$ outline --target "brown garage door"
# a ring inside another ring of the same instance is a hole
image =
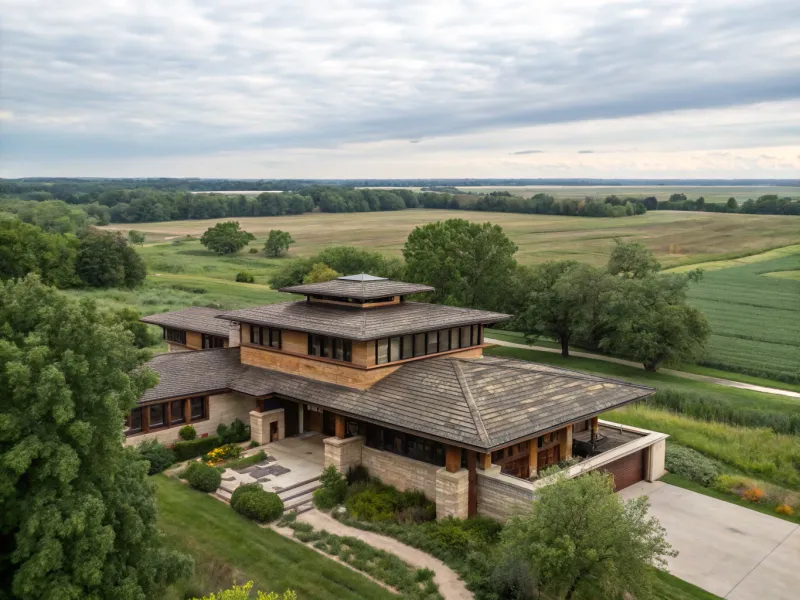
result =
[[[644,468],[645,462],[644,457],[645,449],[611,462],[600,469],[611,473],[614,479],[615,492],[641,481],[644,477]]]

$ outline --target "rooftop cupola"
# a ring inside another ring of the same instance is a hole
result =
[[[430,286],[396,281],[363,273],[344,276],[324,282],[291,286],[281,288],[277,291],[306,295],[309,302],[320,302],[361,306],[365,308],[400,303],[406,295],[424,292],[429,292],[435,290]]]

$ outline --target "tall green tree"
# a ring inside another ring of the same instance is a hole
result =
[[[290,233],[279,230],[270,230],[268,237],[265,243],[265,252],[267,256],[279,257],[288,251],[290,245],[295,242]]]
[[[501,227],[490,223],[479,224],[460,219],[451,219],[416,227],[409,236],[403,248],[408,277],[411,281],[428,284],[437,289],[431,294],[434,302],[486,309],[494,309],[503,305],[505,289],[517,266],[513,256],[518,248],[504,233]]]
[[[74,236],[47,233],[35,226],[24,223],[15,218],[5,219],[0,218],[0,279],[21,278],[30,273],[37,273],[45,283],[62,288],[76,285],[78,281],[75,271],[75,263],[78,241]]]
[[[315,263],[303,279],[303,284],[319,283],[332,280],[340,276],[340,273],[332,269],[327,265],[323,263]]]
[[[244,248],[250,242],[256,238],[252,234],[241,229],[239,223],[235,221],[229,221],[220,223],[208,229],[202,236],[200,241],[208,249],[218,254],[230,254],[238,252]]]
[[[646,496],[623,502],[615,492],[610,475],[594,472],[572,479],[559,478],[556,482],[537,491],[537,497],[528,513],[510,518],[501,534],[504,561],[522,561],[529,566],[531,574],[529,597],[555,599],[615,600],[629,596],[640,598],[649,597],[654,567],[666,567],[665,557],[676,556],[665,536],[665,531],[656,519],[647,516],[648,504]]]
[[[532,271],[527,281],[526,293],[521,310],[515,320],[516,327],[523,331],[530,340],[542,336],[557,340],[561,347],[561,354],[565,357],[569,357],[569,345],[579,339],[590,337],[598,319],[596,314],[600,293],[604,287],[606,275],[602,270],[573,261],[550,261],[537,266]]]
[[[135,230],[128,230],[128,239],[131,244],[136,244],[143,245],[146,239],[146,234],[142,232]]]
[[[148,465],[133,448],[123,448],[123,420],[143,391],[156,383],[152,371],[140,369],[141,354],[133,345],[133,336],[119,325],[111,325],[91,301],[76,302],[43,285],[35,275],[0,284],[0,549],[0,595],[23,600],[57,599],[62,600],[145,600],[157,597],[165,585],[191,572],[191,559],[160,546],[153,486],[146,478]]]
[[[77,275],[84,284],[94,287],[127,287],[132,288],[141,284],[146,276],[146,268],[143,260],[119,233],[103,232],[93,230],[81,237],[75,265]]]
[[[662,269],[660,264],[651,250],[639,242],[627,242],[616,240],[616,244],[609,257],[607,268],[609,273],[635,279],[640,278],[656,273]]]
[[[686,275],[670,274],[648,276],[640,279],[631,279],[603,297],[605,336],[599,343],[601,349],[641,362],[648,371],[656,371],[662,364],[673,365],[694,361],[703,354],[710,329],[707,319],[701,311],[688,304],[687,295],[688,285],[700,277],[700,271]]]

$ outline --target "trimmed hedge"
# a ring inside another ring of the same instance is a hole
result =
[[[221,473],[216,469],[201,462],[193,462],[184,472],[182,475],[189,483],[192,487],[201,491],[210,493],[216,491],[219,487],[221,483]]]
[[[234,490],[230,502],[232,508],[237,512],[248,518],[264,523],[269,522],[277,518],[283,513],[284,507],[283,503],[275,493],[265,491],[259,483],[241,485]]]
[[[173,450],[178,461],[183,461],[203,455],[209,452],[223,443],[218,436],[208,436],[208,437],[185,441],[175,443]]]
[[[179,431],[179,436],[182,440],[186,441],[190,441],[196,439],[197,434],[195,428],[191,425],[186,425],[181,427]]]
[[[163,471],[175,462],[175,455],[173,451],[154,439],[143,442],[137,446],[137,450],[142,457],[149,462],[149,467],[148,474],[152,475]]]

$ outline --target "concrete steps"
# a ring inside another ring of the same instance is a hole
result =
[[[284,503],[284,512],[290,512],[294,510],[299,514],[313,508],[313,492],[321,486],[318,476],[292,485],[277,491],[278,495]]]

